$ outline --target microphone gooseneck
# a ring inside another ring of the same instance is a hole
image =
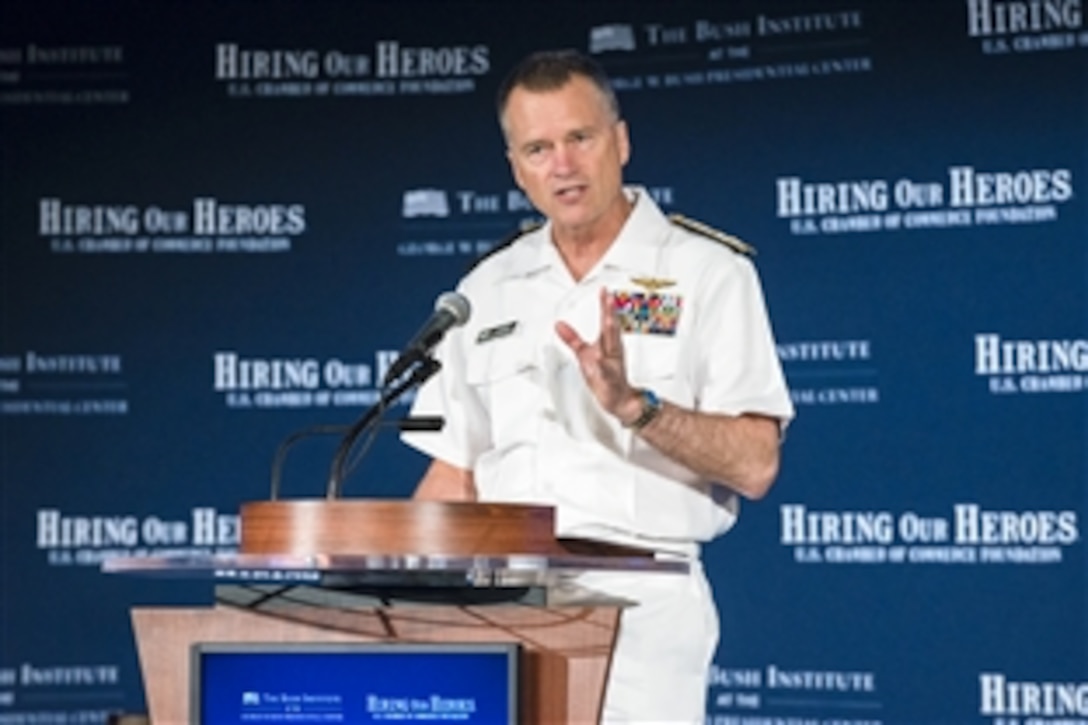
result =
[[[336,499],[340,497],[345,477],[369,449],[382,418],[390,407],[408,391],[421,385],[440,370],[441,364],[430,355],[450,329],[465,324],[471,315],[471,306],[468,298],[457,292],[441,293],[436,301],[434,312],[410,341],[383,377],[378,401],[361,416],[345,433],[337,450],[330,468],[326,494],[328,499]],[[371,434],[358,455],[352,456],[358,442],[370,430]]]
[[[449,330],[466,323],[471,314],[471,306],[468,298],[457,292],[449,291],[441,294],[436,300],[433,314],[413,337],[387,371],[382,381],[382,389],[386,388],[392,381],[400,377],[411,367],[428,356]]]

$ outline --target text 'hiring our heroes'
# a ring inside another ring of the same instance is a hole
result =
[[[828,182],[805,182],[799,176],[777,178],[777,217],[782,218],[889,211],[893,204],[898,209],[950,207],[960,208],[1068,202],[1074,194],[1071,169],[1036,169],[1011,172],[980,172],[970,166],[958,166],[948,169],[949,179],[947,189],[941,182],[920,182],[905,178],[892,183],[883,179]]]
[[[173,210],[155,206],[84,204],[68,204],[57,198],[44,198],[39,201],[38,231],[40,236],[76,235],[99,236],[133,236],[142,234],[189,233],[200,235],[275,234],[284,235],[299,235],[306,231],[306,210],[303,204],[224,204],[212,197],[194,199],[191,210]]]
[[[896,516],[887,511],[810,511],[804,505],[793,504],[781,506],[781,543],[787,545],[859,544],[891,544],[897,542],[951,542],[957,545],[1069,545],[1079,540],[1077,514],[1075,510],[1013,511],[986,510],[976,503],[962,503],[954,505],[952,519],[922,516],[911,511]]]

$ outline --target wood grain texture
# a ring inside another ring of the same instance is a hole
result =
[[[523,554],[561,554],[566,552],[556,541],[554,511],[551,507],[505,504],[395,500],[355,500],[349,501],[296,500],[253,502],[241,506],[241,554],[405,554],[461,556]]]
[[[349,610],[301,605],[265,612],[219,606],[207,608],[135,608],[132,615],[151,722],[157,725],[185,725],[190,723],[190,656],[192,645],[201,642],[468,642],[519,642],[523,648],[520,683],[522,693],[519,722],[531,724],[595,723],[599,720],[607,675],[621,610],[619,606],[556,606],[538,607],[515,605],[448,607],[398,607]]]

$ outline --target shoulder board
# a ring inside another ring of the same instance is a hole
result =
[[[469,266],[465,271],[466,274],[489,257],[512,245],[522,237],[540,228],[544,225],[544,221],[540,219],[525,219],[520,224],[517,230],[502,239],[498,242],[489,250],[473,260]]]
[[[673,223],[689,231],[709,238],[730,247],[736,252],[750,256],[755,256],[757,252],[755,248],[736,237],[716,229],[696,220],[691,219],[680,214],[672,213],[667,218]]]

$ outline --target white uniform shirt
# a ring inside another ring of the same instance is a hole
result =
[[[482,261],[458,286],[473,306],[470,321],[450,333],[437,352],[443,369],[418,392],[412,415],[442,415],[447,423],[441,432],[405,434],[404,441],[433,457],[473,472],[480,500],[551,505],[556,508],[558,535],[587,537],[690,553],[692,542],[706,541],[732,527],[737,514],[737,496],[663,456],[599,407],[584,381],[575,357],[555,333],[555,322],[565,320],[587,341],[597,340],[600,322],[599,292],[642,294],[641,300],[676,305],[680,311],[657,325],[674,333],[624,332],[623,339],[628,376],[633,386],[652,389],[659,397],[691,410],[729,414],[760,413],[787,421],[794,413],[777,357],[758,278],[751,261],[724,244],[671,223],[644,190],[632,188],[636,203],[617,240],[589,274],[575,282],[551,241],[550,223],[524,236]]]

